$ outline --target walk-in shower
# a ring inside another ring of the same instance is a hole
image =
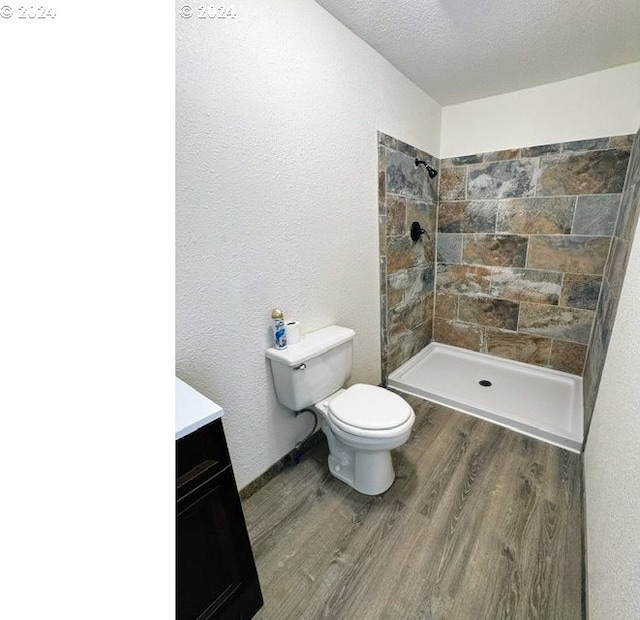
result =
[[[441,159],[379,131],[378,138],[378,199],[382,380],[385,385],[475,415],[570,450],[580,450],[588,433],[640,207],[640,133],[537,146],[524,146],[498,152],[482,152]]]

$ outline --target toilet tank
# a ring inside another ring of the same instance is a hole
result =
[[[297,411],[317,403],[342,388],[351,375],[353,348],[354,330],[334,325],[307,334],[299,342],[284,349],[268,348],[266,355],[270,362],[277,396],[280,403],[292,410]]]

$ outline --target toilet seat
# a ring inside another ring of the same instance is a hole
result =
[[[355,435],[371,437],[388,437],[405,432],[407,425],[410,428],[414,420],[413,410],[409,404],[399,396],[381,387],[363,384],[355,384],[330,401],[328,405],[328,416],[332,423],[345,432]]]

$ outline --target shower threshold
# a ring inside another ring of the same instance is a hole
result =
[[[583,437],[583,413],[582,378],[571,374],[514,361],[433,342],[388,376],[387,387],[416,396],[489,421],[529,436],[577,453],[581,452]]]

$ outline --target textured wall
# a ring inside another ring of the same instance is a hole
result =
[[[434,299],[434,282],[435,236],[438,193],[438,178],[430,178],[424,166],[415,167],[415,158],[426,161],[437,170],[439,166],[439,160],[427,153],[392,137],[379,133],[378,153],[380,262],[381,336],[382,381],[386,382],[387,375],[431,342]],[[410,236],[410,225],[417,220],[427,232],[415,243]]]
[[[380,382],[378,233],[377,224],[377,129],[433,152],[439,151],[440,107],[380,56],[312,1],[266,1],[235,4],[236,20],[177,20],[177,55],[176,374],[225,408],[224,424],[238,484],[242,488],[288,452],[310,430],[310,416],[295,417],[277,402],[264,352],[270,342],[270,311],[275,305],[283,308],[287,318],[300,320],[305,332],[336,322],[356,329],[353,381]]]
[[[640,123],[640,61],[562,81],[442,108],[442,125],[441,158],[508,149],[516,145],[523,147],[549,143],[573,141],[591,137],[601,137],[635,133]]]
[[[602,278],[617,216],[629,155],[632,135],[507,150],[442,160],[438,214],[436,301],[433,340],[577,374],[582,373],[599,296]]]
[[[640,512],[640,495],[638,491],[638,474],[640,468],[640,331],[638,324],[640,313],[640,229],[635,230],[635,242],[631,251],[610,341],[585,452],[584,470],[586,493],[588,607],[590,620],[634,620],[640,617],[640,550],[638,539]],[[631,169],[633,182],[628,181],[625,193],[629,190],[637,208],[640,200],[640,148],[637,137]]]
[[[584,371],[584,382],[585,434],[588,433],[599,384],[608,349],[624,278],[627,272],[627,265],[640,211],[640,129],[635,138],[621,202],[607,265],[604,274],[600,299],[597,311],[596,320]],[[639,277],[632,270],[630,277]]]

